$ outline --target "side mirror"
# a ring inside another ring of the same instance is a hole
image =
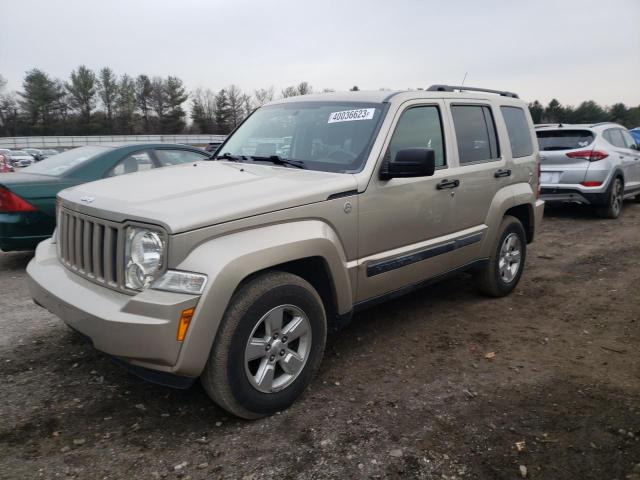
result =
[[[403,178],[432,176],[435,171],[435,153],[433,149],[423,148],[406,148],[398,151],[393,159],[385,161],[380,172],[380,179],[387,180],[394,178]]]

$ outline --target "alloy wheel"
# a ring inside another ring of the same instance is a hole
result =
[[[520,269],[522,258],[522,244],[519,236],[515,233],[511,233],[505,237],[500,250],[498,268],[500,276],[503,282],[508,283],[512,282],[516,277]]]
[[[272,309],[260,318],[254,327],[245,348],[245,372],[249,381],[254,388],[264,393],[273,393],[282,390],[294,382],[304,368],[310,353],[312,337],[311,325],[307,316],[301,309],[293,305],[281,305]]]

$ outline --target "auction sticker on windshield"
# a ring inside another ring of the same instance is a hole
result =
[[[375,108],[369,108],[365,109],[358,109],[335,112],[331,113],[329,117],[328,123],[342,122],[346,121],[367,120],[373,119],[375,111]]]

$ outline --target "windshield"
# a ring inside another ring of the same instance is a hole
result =
[[[73,149],[47,158],[41,161],[23,169],[22,172],[54,176],[58,176],[62,175],[72,168],[79,165],[108,150],[108,148],[95,146],[87,146]]]
[[[275,156],[281,159],[299,162],[309,169],[334,172],[351,173],[359,171],[363,168],[385,109],[385,105],[359,102],[295,102],[269,106],[261,108],[248,118],[218,151],[218,155],[228,154],[239,159],[250,161],[252,156],[264,159]]]
[[[536,132],[538,137],[539,147],[541,151],[568,150],[582,148],[586,147],[592,143],[594,139],[593,133],[588,130],[545,130]]]
[[[26,152],[21,150],[13,150],[9,153],[13,156],[28,156],[30,155]]]

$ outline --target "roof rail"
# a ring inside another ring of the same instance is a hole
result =
[[[503,96],[514,98],[520,98],[517,94],[512,92],[489,89],[473,87],[458,86],[442,85],[432,85],[426,90],[429,91],[452,92],[457,90],[460,91],[471,91],[488,93],[497,94]]]
[[[618,125],[614,122],[599,122],[590,125],[591,128],[598,126],[610,124]]]
[[[534,127],[535,128],[556,127],[563,127],[568,124],[564,123],[547,123],[545,124],[535,124]]]

